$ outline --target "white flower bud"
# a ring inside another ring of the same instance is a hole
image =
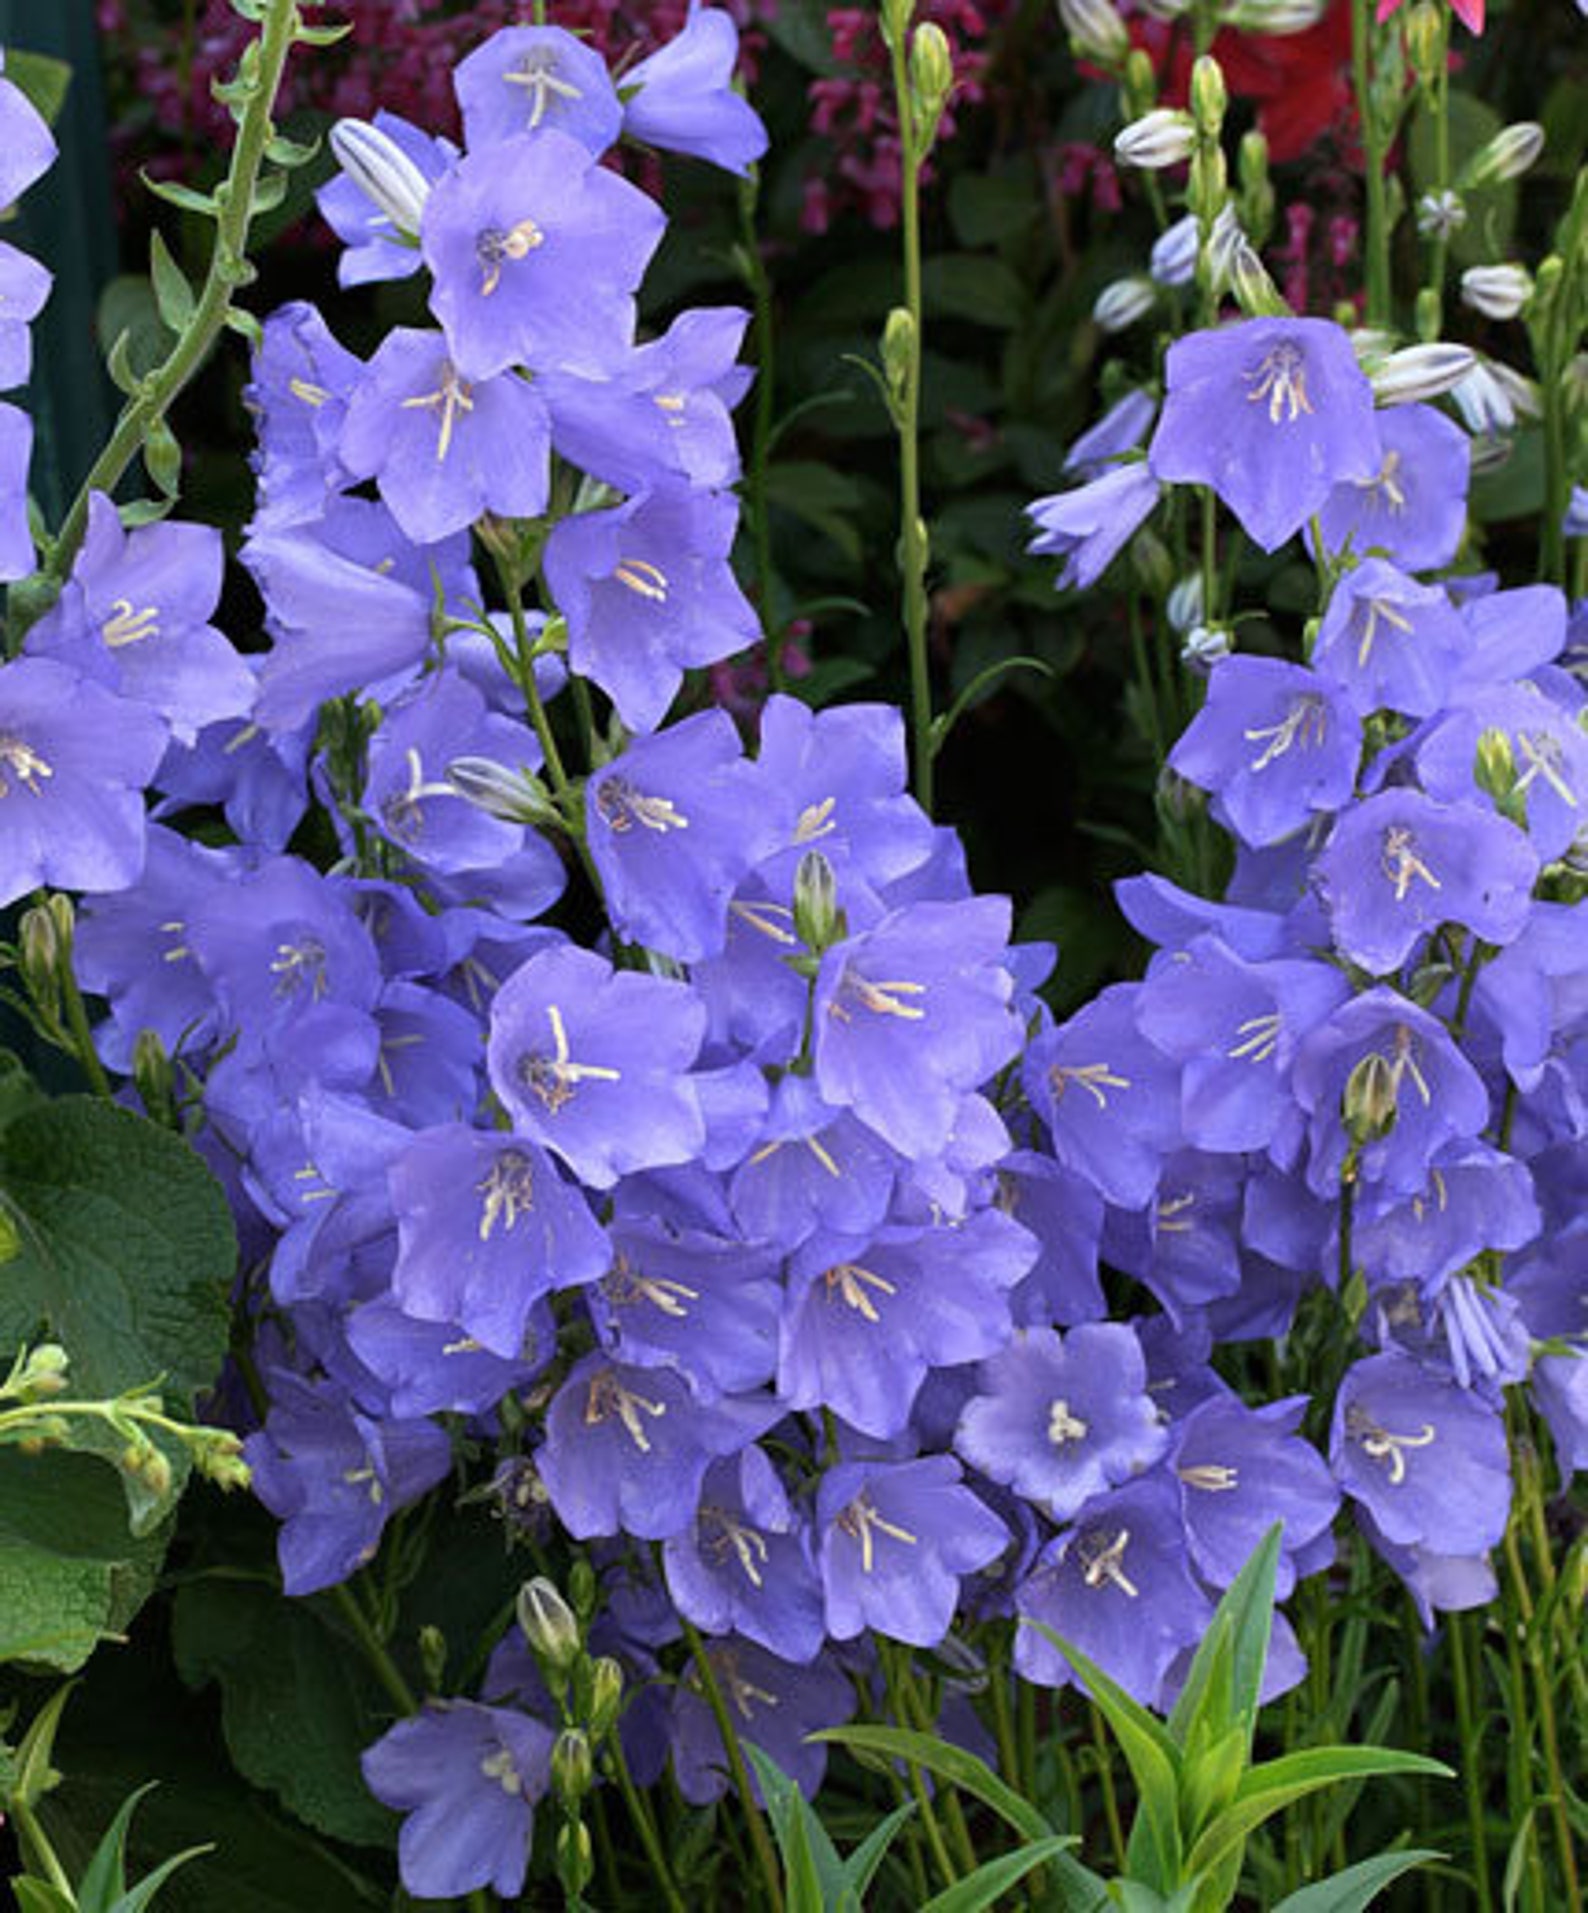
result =
[[[1479,436],[1507,434],[1514,430],[1517,418],[1512,400],[1488,363],[1476,359],[1467,374],[1450,388],[1450,394],[1470,432]]]
[[[1135,276],[1114,282],[1105,288],[1094,304],[1092,319],[1106,332],[1115,333],[1125,330],[1152,311],[1157,299],[1157,289],[1152,280],[1143,276]]]
[[[355,118],[343,118],[332,127],[328,141],[341,170],[402,233],[416,236],[430,188],[427,180],[414,163],[389,136],[374,125]]]
[[[1159,284],[1168,287],[1188,284],[1195,274],[1199,244],[1198,223],[1194,215],[1188,214],[1177,221],[1160,236],[1152,247],[1149,266],[1150,277]]]
[[[1532,293],[1533,282],[1530,274],[1520,265],[1507,263],[1469,268],[1461,274],[1460,295],[1463,303],[1487,318],[1499,321],[1514,319],[1521,313]]]
[[[1305,31],[1317,24],[1324,10],[1324,0],[1228,0],[1221,10],[1222,22],[1237,30],[1269,36],[1291,35]]]
[[[1231,654],[1235,648],[1233,634],[1228,628],[1196,624],[1186,636],[1181,653],[1181,660],[1188,670],[1199,676],[1208,676],[1217,662]]]
[[[1077,54],[1107,67],[1115,66],[1124,61],[1130,45],[1128,30],[1122,18],[1110,0],[1058,0],[1058,9],[1061,21]]]
[[[1180,580],[1172,587],[1166,602],[1166,614],[1172,629],[1180,636],[1186,637],[1201,623],[1203,615],[1203,586],[1200,574],[1191,574]]]
[[[482,756],[462,756],[447,763],[446,783],[455,794],[492,817],[516,824],[539,826],[560,823],[560,816],[544,785],[530,773],[515,770]]]
[[[1187,14],[1191,10],[1192,0],[1142,0],[1141,10],[1152,17],[1165,22],[1171,23]]]
[[[1162,169],[1184,162],[1191,154],[1195,136],[1195,123],[1188,113],[1177,109],[1159,108],[1148,112],[1116,135],[1113,151],[1120,164],[1148,170]]]
[[[1540,420],[1543,411],[1542,396],[1538,384],[1503,362],[1492,360],[1486,362],[1492,376],[1506,396],[1518,418]]]
[[[1545,131],[1539,123],[1523,121],[1506,126],[1476,153],[1462,170],[1459,181],[1469,187],[1488,186],[1515,179],[1532,167],[1542,153],[1545,142]]]
[[[1367,372],[1378,404],[1385,406],[1424,402],[1451,392],[1476,368],[1477,360],[1469,348],[1446,342],[1432,342],[1394,351]]]
[[[1227,201],[1215,215],[1209,237],[1208,263],[1212,284],[1221,293],[1232,285],[1238,256],[1243,248],[1249,250],[1249,244],[1233,204]]]

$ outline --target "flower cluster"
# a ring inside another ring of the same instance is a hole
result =
[[[1235,874],[1221,904],[1144,876],[1120,887],[1125,915],[1159,950],[1143,983],[1119,986],[1028,1049],[1024,1071],[1062,1169],[1085,1180],[1103,1201],[1102,1253],[1148,1286],[1172,1315],[1220,1341],[1291,1333],[1306,1291],[1332,1285],[1343,1328],[1374,1348],[1346,1366],[1328,1409],[1330,1469],[1368,1539],[1403,1578],[1424,1612],[1484,1604],[1496,1590],[1486,1555],[1504,1534],[1511,1498],[1503,1390],[1521,1383],[1549,1425],[1568,1474],[1588,1457],[1588,1324],[1580,1302],[1583,1001],[1574,981],[1582,948],[1588,744],[1565,599],[1550,586],[1502,590],[1492,576],[1428,579],[1453,564],[1464,527],[1470,459],[1464,433],[1437,408],[1416,403],[1379,412],[1344,334],[1320,321],[1269,319],[1188,336],[1169,350],[1166,400],[1143,463],[1111,467],[1087,492],[1138,471],[1144,492],[1173,481],[1205,483],[1267,550],[1305,526],[1329,588],[1303,664],[1241,652],[1213,664],[1204,705],[1168,758],[1236,842]],[[1075,492],[1036,509],[1074,570],[1089,550]],[[1107,443],[1135,443],[1147,430],[1146,412]]]

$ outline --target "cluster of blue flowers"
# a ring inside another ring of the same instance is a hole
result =
[[[1588,1320],[1582,1289],[1587,1004],[1582,989],[1588,832],[1583,632],[1554,588],[1501,589],[1492,574],[1418,577],[1454,566],[1466,524],[1467,436],[1432,404],[1379,409],[1345,333],[1321,321],[1264,318],[1190,336],[1169,349],[1163,411],[1137,393],[1079,447],[1086,486],[1034,506],[1040,548],[1096,575],[1174,482],[1206,484],[1266,550],[1303,528],[1329,587],[1304,663],[1228,652],[1211,666],[1205,703],[1169,757],[1171,771],[1204,791],[1236,846],[1235,871],[1222,904],[1143,876],[1119,887],[1125,915],[1159,949],[1143,982],[1114,988],[1027,1049],[1026,1087],[1048,1122],[1056,1159],[1106,1204],[1099,1237],[1104,1258],[1140,1279],[1203,1344],[1287,1335],[1306,1290],[1334,1285],[1353,1352],[1332,1400],[1329,1465],[1364,1534],[1403,1579],[1424,1614],[1485,1604],[1497,1591],[1487,1554],[1504,1536],[1511,1500],[1504,1388],[1521,1383],[1550,1428],[1565,1475],[1588,1463]],[[1100,553],[1081,499],[1130,473],[1141,496]],[[1253,1466],[1251,1448],[1228,1442],[1196,1487],[1215,1501]],[[1459,352],[1424,348],[1424,386],[1461,375]]]
[[[710,1801],[726,1784],[716,1719],[664,1650],[694,1628],[739,1729],[809,1790],[825,1756],[804,1734],[844,1719],[877,1666],[873,1636],[931,1649],[961,1623],[1044,1621],[1151,1704],[1172,1698],[1217,1600],[1272,1522],[1284,1522],[1282,1592],[1331,1561],[1341,1498],[1427,1611],[1483,1602],[1510,1498],[1502,1387],[1527,1380],[1570,1468],[1588,1459],[1581,1183],[1588,1083],[1579,868],[1588,756],[1564,603],[1554,591],[1416,578],[1452,564],[1465,518],[1465,437],[1428,405],[1379,412],[1345,334],[1317,320],[1259,320],[1185,338],[1169,352],[1165,404],[1133,393],[1074,452],[1082,489],[1036,507],[1042,538],[1087,583],[1177,483],[1207,483],[1265,549],[1307,527],[1333,587],[1306,664],[1228,656],[1172,760],[1241,846],[1224,903],[1138,877],[1122,901],[1159,956],[1058,1027],[1035,996],[1053,952],[1011,945],[1008,902],[974,895],[958,843],[907,795],[903,724],[889,708],[768,702],[751,751],[721,710],[664,723],[687,673],[754,643],[760,626],[732,572],[742,311],[698,309],[637,344],[634,296],[665,225],[657,204],[602,160],[621,135],[744,170],[765,134],[730,82],[737,40],[725,13],[698,8],[678,38],[621,78],[558,28],[508,28],[459,66],[464,151],[390,117],[337,129],[342,176],[322,194],[349,284],[425,271],[432,328],[398,328],[362,363],[302,304],[269,320],[255,366],[259,502],[242,555],[264,600],[269,652],[242,656],[214,626],[223,550],[212,530],[124,521],[98,498],[71,579],[0,676],[0,902],[47,882],[89,893],[75,940],[80,982],[107,1004],[100,1054],[129,1075],[157,1044],[243,1229],[254,1358],[269,1407],[246,1447],[292,1595],[333,1587],[375,1556],[392,1515],[463,1475],[483,1447],[505,1519],[584,1544],[606,1587],[592,1642],[625,1668],[624,1757],[642,1786],[671,1763],[685,1798]],[[403,1882],[420,1898],[521,1889],[558,1720],[541,1668],[517,1634],[500,1645],[476,1697],[432,1702],[368,1750],[369,1785],[402,1812]],[[1300,1433],[1307,1396],[1249,1406],[1212,1368],[1213,1345],[1287,1334],[1305,1291],[1331,1283],[1372,1352],[1343,1370],[1327,1458]],[[48,137],[6,87],[6,200],[48,161]],[[574,871],[598,893],[606,926],[594,949],[545,923]],[[1017,1627],[1015,1667],[1047,1685],[1072,1675],[1046,1634]],[[583,781],[568,778],[546,712],[564,705],[595,747]],[[1158,1310],[1112,1321],[1099,1264],[1133,1277]],[[328,872],[289,849],[317,804],[340,853]],[[218,806],[234,841],[198,843],[172,822]],[[1269,1686],[1297,1680],[1302,1656],[1282,1626]],[[495,560],[508,608],[488,610],[477,554]]]

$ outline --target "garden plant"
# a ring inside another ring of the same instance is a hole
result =
[[[567,0],[105,0],[81,42],[111,123],[84,116],[86,71],[20,46],[0,75],[0,199],[28,244],[1,243],[0,425],[0,1806],[12,1894],[26,1913],[297,1913],[383,1907],[1350,1913],[1365,1906],[1581,1913],[1588,1869],[1588,617],[1588,24],[1567,1],[1189,0]],[[74,137],[116,178],[122,271],[97,299],[114,422],[51,508],[67,391],[41,334],[53,236],[27,201]]]

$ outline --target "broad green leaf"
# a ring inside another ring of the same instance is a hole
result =
[[[808,1738],[846,1746],[852,1750],[914,1763],[956,1786],[982,1802],[1027,1840],[1044,1840],[1054,1831],[1039,1811],[999,1777],[973,1753],[925,1734],[889,1726],[859,1725],[820,1730]]]
[[[73,1672],[88,1660],[104,1629],[111,1602],[111,1567],[101,1562],[68,1559],[11,1539],[0,1538],[0,1663],[16,1660],[37,1662],[62,1672]]]
[[[1061,1652],[1086,1685],[1089,1694],[1119,1742],[1136,1785],[1140,1811],[1131,1839],[1131,1864],[1147,1864],[1152,1875],[1143,1882],[1169,1891],[1181,1878],[1180,1798],[1181,1753],[1161,1722],[1135,1700],[1084,1653],[1042,1622],[1030,1623]]]
[[[227,1295],[235,1264],[235,1236],[226,1197],[198,1156],[178,1137],[129,1111],[88,1097],[67,1097],[30,1110],[0,1134],[0,1183],[22,1223],[24,1243],[0,1282],[0,1348],[33,1340],[44,1323],[69,1352],[74,1394],[103,1399],[159,1380],[168,1403],[182,1404],[214,1381],[226,1349]]]
[[[72,69],[65,61],[43,53],[9,47],[5,51],[5,78],[15,84],[26,96],[47,124],[54,125],[59,117],[71,83]]]
[[[128,1560],[133,1550],[126,1503],[115,1470],[91,1451],[76,1454],[53,1449],[31,1456],[12,1446],[0,1446],[0,1541],[31,1546],[49,1554],[102,1564]]]
[[[1367,1747],[1325,1747],[1284,1755],[1249,1771],[1240,1784],[1233,1803],[1204,1830],[1194,1844],[1188,1863],[1191,1872],[1210,1868],[1232,1846],[1277,1811],[1337,1781],[1406,1773],[1453,1779],[1453,1771],[1441,1761],[1397,1750]]]
[[[1447,1857],[1433,1850],[1409,1849],[1379,1855],[1290,1894],[1274,1908],[1274,1913],[1361,1913],[1390,1882],[1419,1865]]]
[[[298,1817],[318,1831],[352,1842],[383,1843],[391,1837],[395,1818],[367,1793],[358,1757],[389,1725],[390,1703],[350,1644],[322,1620],[320,1609],[249,1583],[214,1580],[188,1584],[177,1593],[173,1616],[173,1648],[179,1674],[192,1687],[214,1680],[221,1686],[223,1731],[236,1766],[251,1782],[275,1794]]]
[[[742,1748],[756,1775],[782,1858],[788,1913],[820,1913],[836,1904],[843,1882],[843,1868],[833,1844],[801,1792],[768,1755],[747,1741]]]
[[[933,1897],[922,1909],[922,1913],[980,1913],[1029,1873],[1055,1859],[1076,1842],[1076,1836],[1050,1836],[987,1862],[974,1872]]]
[[[161,233],[157,229],[152,232],[150,243],[151,282],[159,315],[172,333],[181,333],[192,318],[196,301],[188,279],[171,254]]]

